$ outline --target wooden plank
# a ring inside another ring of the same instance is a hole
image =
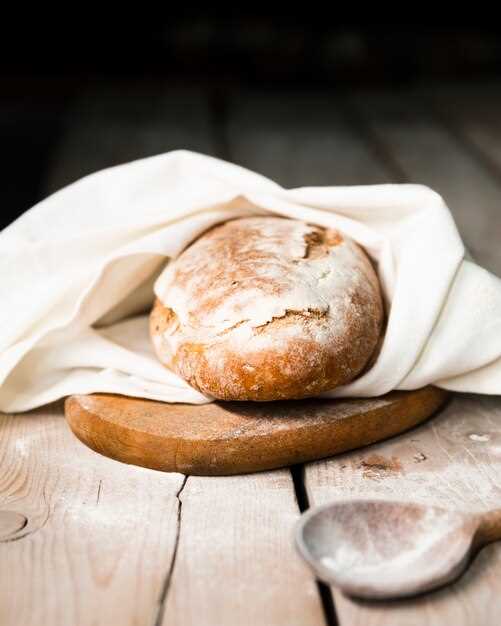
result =
[[[459,84],[453,85],[439,86],[432,90],[426,90],[425,95],[439,115],[441,121],[472,156],[481,162],[497,180],[501,180],[501,119],[500,115],[501,105],[501,84],[497,83],[476,84],[474,88]]]
[[[430,501],[464,507],[466,503],[487,507],[501,504],[498,474],[495,470],[501,435],[496,426],[501,407],[499,399],[473,397],[456,398],[447,410],[446,416],[452,426],[443,417],[396,439],[321,463],[306,465],[305,479],[311,505],[348,496],[384,496]],[[478,259],[493,269],[499,268],[500,258],[494,246],[494,235],[501,216],[497,210],[499,186],[484,167],[436,118],[417,95],[393,94],[360,94],[349,99],[346,109],[351,124],[357,119],[360,138],[372,147],[372,153],[389,167],[396,179],[425,183],[440,191],[449,203],[468,244]],[[403,626],[418,624],[497,624],[501,606],[496,591],[496,580],[501,574],[501,545],[492,545],[484,550],[464,577],[452,587],[414,599],[390,603],[361,603],[348,598],[333,589],[340,624]],[[397,458],[405,474],[378,471],[378,456],[387,459]],[[492,434],[488,450],[476,447],[471,435],[484,436],[486,429]],[[421,460],[431,469],[429,473],[414,471]]]
[[[273,472],[217,478],[190,477],[181,495],[182,506],[180,542],[171,587],[168,594],[163,625],[176,624],[199,626],[252,626],[257,625],[324,624],[323,616],[316,585],[295,552],[292,541],[292,529],[299,515],[297,504],[291,496],[293,488],[290,472],[285,469]]]
[[[454,216],[463,239],[474,258],[491,271],[501,275],[501,257],[497,252],[499,237],[498,225],[500,216],[501,179],[495,179],[479,160],[465,150],[459,138],[453,135],[440,121],[429,105],[425,94],[418,92],[382,93],[352,95],[348,100],[350,109],[357,115],[361,128],[366,128],[368,140],[376,142],[403,173],[407,181],[429,185],[443,195]]]
[[[387,498],[434,504],[467,511],[483,511],[501,507],[501,398],[470,396],[457,396],[442,414],[407,434],[370,447],[343,455],[334,460],[309,464],[306,468],[306,484],[311,504],[319,504],[348,497]],[[370,603],[354,601],[334,589],[334,593],[340,624],[360,625],[411,626],[425,623],[431,626],[447,623],[468,626],[475,623],[494,626],[498,624],[501,607],[498,590],[498,582],[501,571],[501,544],[493,544],[483,550],[466,574],[456,583],[439,591],[413,599],[391,602]]]
[[[285,187],[364,184],[390,182],[393,174],[382,164],[374,159],[368,146],[346,122],[336,107],[337,103],[335,96],[322,94],[281,93],[277,94],[238,92],[233,95],[229,112],[228,131],[230,156],[232,160],[272,178]]]
[[[0,519],[8,510],[27,517],[27,525],[17,533],[4,532],[0,537],[0,621],[3,626],[24,626],[45,624],[49,626],[129,624],[149,626],[153,622],[162,588],[176,542],[178,501],[176,496],[183,482],[183,475],[160,473],[118,463],[96,454],[81,444],[70,432],[63,417],[61,405],[52,405],[28,414],[0,417]]]
[[[22,513],[28,511],[28,524],[43,524],[43,528],[17,540],[0,544],[6,557],[0,560],[3,577],[10,582],[1,588],[0,615],[2,624],[152,624],[162,604],[177,540],[179,502],[176,495],[185,480],[180,474],[163,474],[116,463],[89,451],[72,436],[59,411],[47,410],[5,419],[1,422],[2,442],[8,449],[2,460],[2,476],[7,477],[0,490],[4,508],[15,506]],[[53,190],[99,168],[187,144],[191,141],[199,147],[208,146],[208,115],[203,103],[198,105],[197,112],[191,111],[184,93],[177,102],[167,94],[109,90],[104,93],[90,92],[74,105],[66,120],[67,131],[55,157],[48,187]]]
[[[115,87],[90,89],[79,97],[71,106],[65,120],[66,129],[59,147],[55,152],[46,190],[52,192],[84,176],[100,169],[176,149],[188,149],[213,154],[215,147],[211,131],[206,96],[198,89],[161,88],[155,86],[132,87]]]
[[[232,160],[266,175],[285,186],[350,184],[389,182],[394,174],[386,165],[376,160],[371,153],[371,148],[347,122],[337,107],[337,99],[320,94],[301,95],[296,94],[242,93],[234,93],[230,104],[227,128],[227,141],[229,156]],[[295,623],[302,623],[300,619],[295,619]]]

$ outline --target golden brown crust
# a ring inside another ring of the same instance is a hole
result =
[[[361,372],[373,354],[381,333],[383,309],[377,278],[368,259],[358,246],[338,233],[292,220],[270,217],[259,217],[231,221],[212,229],[193,244],[172,264],[158,289],[163,301],[157,299],[151,315],[151,335],[160,360],[203,393],[225,400],[248,400],[263,401],[309,397],[349,382]]]

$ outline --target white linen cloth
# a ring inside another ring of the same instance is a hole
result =
[[[501,280],[465,258],[465,250],[450,213],[442,198],[427,187],[416,185],[382,185],[285,189],[264,177],[234,165],[196,153],[176,151],[97,172],[57,192],[29,210],[0,234],[0,410],[11,412],[26,410],[72,393],[110,392],[171,402],[201,403],[211,401],[158,363],[149,342],[146,308],[153,300],[152,282],[168,258],[175,258],[190,241],[213,224],[234,217],[269,212],[339,229],[360,243],[376,261],[388,308],[388,324],[380,355],[373,367],[359,379],[326,395],[333,396],[376,396],[394,389],[414,389],[430,383],[447,389],[493,394],[501,393]]]

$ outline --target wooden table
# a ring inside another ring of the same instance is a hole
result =
[[[434,498],[459,506],[466,489],[482,502],[501,493],[501,477],[491,471],[484,450],[443,430],[437,419],[389,442],[302,467],[235,477],[208,478],[166,474],[116,463],[88,450],[73,437],[63,419],[61,402],[26,414],[0,417],[0,510],[23,514],[0,516],[0,622],[1,626],[144,625],[209,626],[264,625],[399,625],[444,624],[497,626],[501,618],[501,543],[484,548],[466,575],[449,588],[411,600],[376,604],[356,602],[316,582],[294,552],[290,533],[303,508],[338,497],[374,493],[396,497]],[[284,93],[234,91],[228,98],[194,89],[98,88],[79,96],[66,116],[64,138],[53,158],[47,191],[52,191],[91,171],[135,158],[183,147],[221,156],[262,172],[287,186],[413,181],[428,184],[446,196],[468,248],[480,263],[501,276],[501,88],[486,84],[467,91],[456,86],[389,93]],[[462,429],[485,422],[501,436],[501,399],[458,395],[445,411],[453,413]],[[429,477],[411,494],[400,494],[398,480],[380,480],[386,470],[368,471],[364,461],[370,454],[397,458],[404,469],[425,457],[430,464]],[[466,477],[457,471],[457,459],[467,459],[474,471]],[[14,528],[23,528],[15,540],[8,539]]]

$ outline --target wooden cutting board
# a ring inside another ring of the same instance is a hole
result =
[[[327,457],[390,437],[406,430],[425,420],[442,406],[448,397],[448,393],[432,386],[415,391],[393,392],[379,398],[330,400],[322,399],[265,403],[237,402],[219,402],[202,405],[170,404],[109,394],[75,395],[67,398],[65,406],[66,419],[76,436],[93,450],[117,460],[158,470],[195,475],[230,475],[277,468]]]

